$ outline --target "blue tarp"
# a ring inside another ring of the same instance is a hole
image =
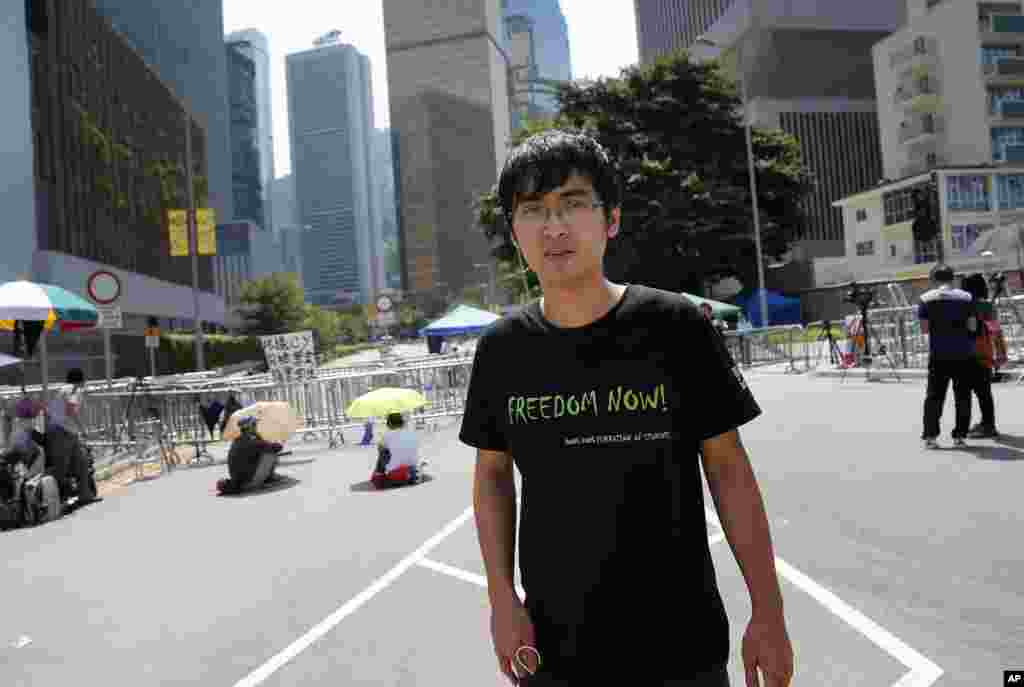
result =
[[[432,336],[436,337],[453,336],[481,333],[501,317],[493,313],[468,306],[460,305],[440,319],[433,322],[418,333],[422,336]]]
[[[770,326],[786,324],[801,324],[801,307],[800,300],[796,298],[788,298],[775,292],[767,291],[769,322]],[[762,323],[760,290],[756,289],[746,292],[736,297],[736,304],[743,308],[747,318],[754,327],[762,327]]]

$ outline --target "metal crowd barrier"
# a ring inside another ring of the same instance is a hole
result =
[[[108,387],[105,381],[88,383],[81,418],[86,443],[93,449],[99,467],[125,460],[142,460],[159,449],[162,442],[175,447],[192,447],[195,453],[191,462],[213,461],[206,447],[219,436],[219,426],[211,433],[199,409],[215,401],[225,406],[230,395],[243,407],[259,401],[286,401],[304,421],[295,438],[307,441],[325,439],[332,448],[345,442],[344,432],[362,428],[367,420],[347,417],[344,411],[355,398],[376,388],[387,386],[419,389],[428,399],[428,405],[409,414],[415,427],[436,427],[440,419],[462,415],[473,357],[461,354],[453,356],[389,360],[387,366],[369,369],[365,367],[321,369],[315,381],[296,385],[278,385],[269,374],[245,375],[217,378],[210,373],[139,379],[119,379]],[[0,389],[0,403],[7,417],[13,416],[14,403],[23,396],[20,389]],[[28,387],[25,391],[30,398],[41,399],[41,387]],[[40,416],[35,423],[41,432],[43,420]]]
[[[752,329],[723,332],[728,350],[736,362],[746,368],[783,363],[787,364],[786,373],[796,373],[804,371],[797,368],[798,361],[804,359],[809,355],[806,345],[800,340],[804,328],[800,325],[783,325]]]

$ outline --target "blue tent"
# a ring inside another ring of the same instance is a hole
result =
[[[433,322],[419,332],[420,336],[437,337],[468,335],[481,333],[501,317],[493,313],[468,306],[460,305],[441,318]]]
[[[801,320],[801,304],[798,298],[789,298],[767,290],[767,302],[770,326],[786,324],[799,324]],[[736,304],[743,308],[747,318],[754,327],[762,327],[762,323],[760,289],[755,289],[736,296]]]

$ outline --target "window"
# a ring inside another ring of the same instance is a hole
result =
[[[989,177],[984,175],[958,175],[947,177],[947,203],[949,211],[991,211],[989,185]]]
[[[874,241],[856,242],[856,252],[857,256],[867,256],[874,255],[875,252],[874,247]]]
[[[927,54],[927,42],[924,36],[915,38],[914,43],[914,50],[915,54],[920,55]]]
[[[991,71],[999,61],[1005,58],[1014,57],[1019,57],[1021,54],[1020,46],[1000,46],[984,47],[981,48],[981,63],[987,71]]]
[[[990,93],[990,114],[995,115],[1001,114],[1001,107],[1004,102],[1019,102],[1024,101],[1024,89],[1020,88],[999,88],[993,89]]]
[[[935,167],[938,163],[938,156],[936,152],[931,152],[926,155],[926,165],[929,169]]]
[[[1024,174],[1014,174],[1012,175],[1000,175],[996,176],[997,188],[998,206],[1000,210],[1019,209],[1024,208]]]
[[[968,252],[975,242],[979,235],[992,229],[994,225],[988,224],[970,224],[968,225],[954,225],[951,230],[953,250],[962,254]]]
[[[868,217],[867,209],[858,209],[856,212],[856,222],[862,222],[867,221]]]
[[[897,251],[897,250],[895,245],[890,245],[890,257],[896,257]]]
[[[914,264],[923,264],[938,261],[938,240],[932,240],[930,241],[914,241]]]
[[[887,226],[912,220],[914,217],[914,207],[911,192],[923,187],[919,185],[918,186],[906,188],[895,191],[888,192],[883,195],[883,203],[885,218],[885,225]]]
[[[1018,127],[996,127],[991,130],[991,135],[993,150],[993,160],[998,162],[1005,161],[1005,148],[1009,145],[1020,145],[1024,144],[1024,128]]]

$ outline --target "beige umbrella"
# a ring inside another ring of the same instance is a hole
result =
[[[283,443],[300,427],[304,425],[303,421],[288,403],[279,401],[261,401],[235,411],[229,418],[223,433],[224,439],[233,440],[239,436],[238,419],[248,416],[257,418],[257,432],[266,441]]]

